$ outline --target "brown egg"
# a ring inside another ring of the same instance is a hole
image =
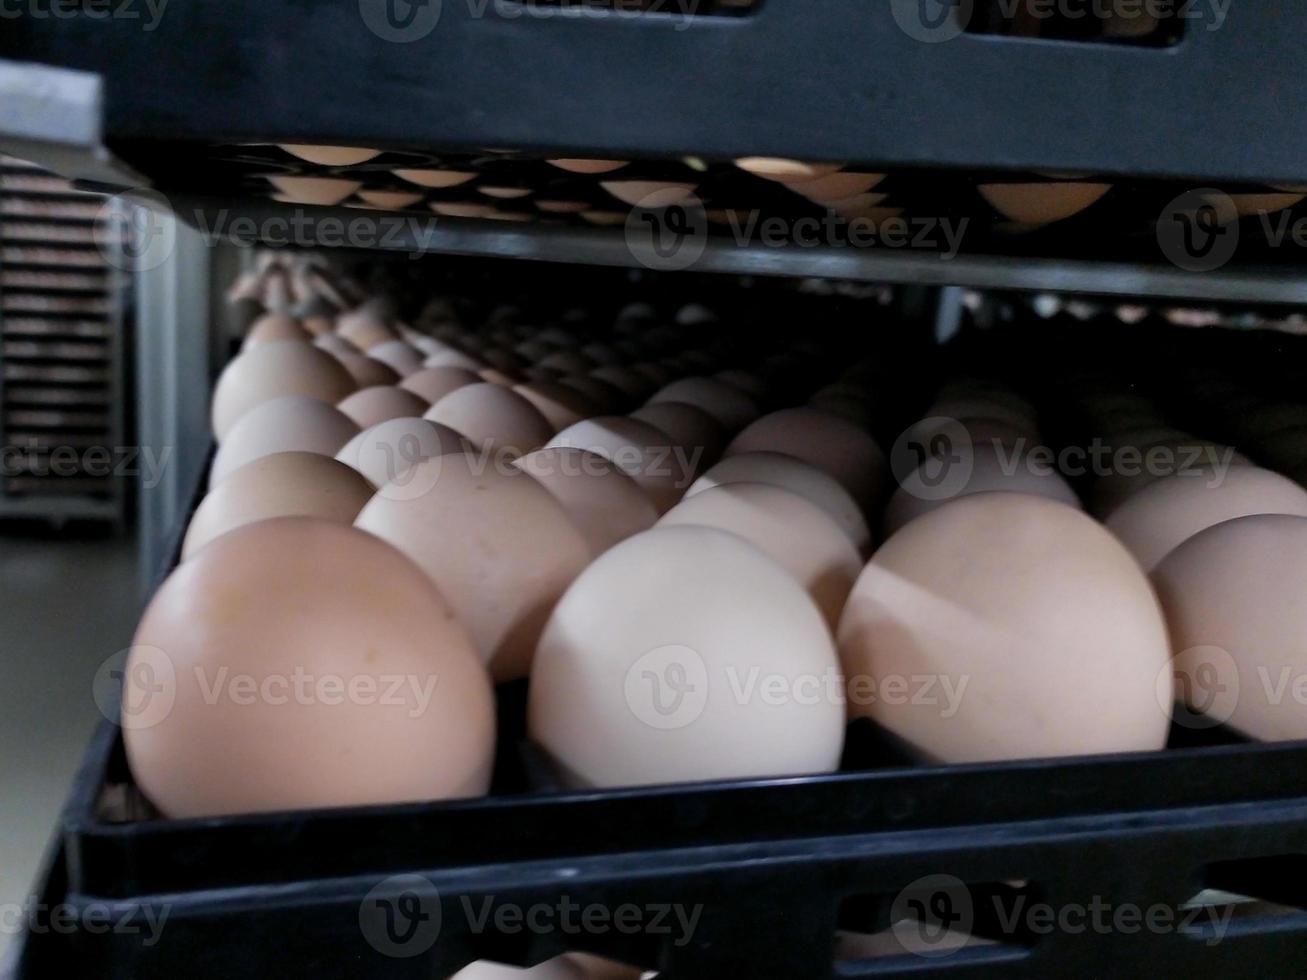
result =
[[[836,627],[846,599],[863,566],[860,555],[838,524],[824,510],[792,491],[760,483],[736,483],[710,488],[683,500],[660,520],[660,526],[693,525],[713,527],[739,535],[771,557],[808,591],[832,630]]]
[[[600,414],[597,408],[580,392],[563,384],[549,381],[534,381],[514,386],[513,390],[533,404],[545,416],[556,433],[587,418]]]
[[[1022,224],[1042,225],[1066,219],[1086,209],[1095,203],[1111,189],[1110,183],[1048,182],[1044,183],[999,183],[978,185],[979,192],[993,208],[1010,220]]]
[[[309,341],[310,335],[297,320],[284,314],[270,313],[255,320],[246,334],[242,347],[244,349],[271,341]]]
[[[744,157],[734,161],[739,168],[764,179],[794,183],[826,177],[842,169],[843,164],[806,162],[792,159],[768,157]]]
[[[311,452],[333,457],[359,430],[358,426],[332,405],[301,395],[290,395],[264,402],[242,415],[219,447],[214,457],[210,474],[210,487],[215,486],[238,468],[263,456],[284,452]]]
[[[475,172],[435,169],[423,169],[403,168],[392,171],[396,176],[403,180],[426,188],[445,189],[457,186],[466,183],[477,176]]]
[[[721,380],[703,377],[692,377],[676,381],[666,386],[651,398],[650,402],[674,401],[692,405],[701,409],[718,420],[730,434],[736,433],[759,417],[760,411],[753,399],[737,388]]]
[[[532,477],[554,497],[584,536],[593,554],[597,556],[621,541],[653,526],[658,520],[659,514],[648,496],[635,481],[602,456],[574,448],[539,449],[516,460],[514,465]]]
[[[487,366],[475,358],[453,348],[428,356],[423,363],[424,368],[460,368],[475,373]]]
[[[728,457],[715,465],[691,486],[685,495],[687,499],[699,493],[714,487],[743,483],[761,483],[786,489],[803,497],[826,512],[846,534],[862,556],[870,554],[872,536],[866,520],[853,496],[834,478],[819,468],[789,455],[772,452],[752,452]]]
[[[405,478],[414,465],[432,457],[453,453],[469,452],[472,448],[463,437],[453,430],[421,418],[404,417],[381,422],[359,433],[341,448],[335,458],[358,472],[376,487],[384,487],[394,496],[413,497],[425,492],[426,486]]]
[[[812,408],[796,408],[773,413],[760,419],[742,431],[727,448],[727,456],[759,451],[780,452],[810,463],[825,471],[843,485],[866,512],[872,511],[883,493],[886,479],[886,461],[883,453],[873,438],[862,429],[846,420]]]
[[[362,354],[338,353],[334,355],[349,373],[360,389],[379,386],[392,386],[398,384],[401,380],[398,373],[382,362]]]
[[[468,385],[481,383],[481,378],[473,371],[456,367],[427,367],[409,375],[400,383],[400,387],[412,392],[425,400],[430,404],[434,404],[446,395],[457,389]]]
[[[286,452],[263,456],[236,469],[207,495],[193,514],[183,545],[182,559],[186,560],[211,541],[236,528],[277,517],[296,516],[313,517],[350,525],[373,494],[375,489],[364,477],[349,467],[327,456],[306,452]]]
[[[409,417],[420,417],[429,407],[429,403],[411,392],[400,387],[382,385],[363,388],[339,402],[337,408],[354,422],[362,430],[391,419]]]
[[[512,459],[543,446],[555,432],[548,421],[530,401],[506,387],[487,382],[458,387],[432,406],[423,417],[449,427],[460,433],[475,447],[497,454],[503,453]]]
[[[548,164],[570,172],[589,175],[607,173],[627,166],[630,161],[595,159],[573,158],[547,159]]]
[[[727,431],[712,415],[695,406],[673,401],[661,401],[648,404],[630,414],[631,418],[649,423],[669,435],[675,444],[685,449],[691,458],[692,468],[697,475],[720,458],[727,443]]]
[[[314,337],[312,341],[313,345],[335,355],[345,354],[362,355],[356,346],[333,332],[329,332]]]
[[[306,161],[324,166],[343,167],[355,165],[366,162],[380,155],[381,151],[376,149],[353,147],[307,145],[293,144],[279,144],[280,148],[290,154]]]
[[[846,605],[838,634],[852,717],[867,716],[916,747],[926,758],[946,762],[973,762],[1162,749],[1171,719],[1158,700],[1159,683],[1168,684],[1169,649],[1162,615],[1149,583],[1127,551],[1099,524],[1069,506],[1028,494],[985,493],[959,499],[913,522],[880,547],[860,577]]]
[[[635,785],[731,778],[773,777],[833,771],[839,764],[845,722],[837,660],[826,624],[804,589],[776,563],[740,537],[705,526],[658,527],[624,541],[595,560],[565,592],[541,637],[529,691],[528,725],[532,739],[551,755],[569,785],[582,787]]]
[[[558,378],[559,383],[580,393],[593,405],[599,409],[601,414],[619,412],[630,403],[629,397],[614,385],[598,378],[583,375]]]
[[[1174,549],[1191,537],[1207,528],[1232,519],[1259,514],[1287,514],[1307,517],[1307,491],[1284,476],[1258,467],[1234,465],[1227,470],[1203,469],[1159,479],[1136,493],[1118,507],[1107,520],[1107,526],[1135,556],[1147,571],[1151,571]]]
[[[644,973],[640,968],[631,966],[587,953],[570,952],[564,956],[579,968],[584,980],[640,980]]]
[[[1122,463],[1098,480],[1094,486],[1092,510],[1100,520],[1106,520],[1122,504],[1141,490],[1160,479],[1186,473],[1200,479],[1207,478],[1201,472],[1232,465],[1251,465],[1249,460],[1231,448],[1173,431],[1170,435],[1148,440],[1133,447],[1139,450],[1138,457],[1124,456],[1125,451],[1132,443],[1114,439],[1109,443],[1121,454]]]
[[[347,199],[362,186],[360,181],[331,177],[314,177],[279,175],[271,175],[266,178],[279,192],[275,199],[290,203],[327,206],[336,205]]]
[[[1225,723],[1262,741],[1307,740],[1307,654],[1302,641],[1307,632],[1307,518],[1283,515],[1256,515],[1230,520],[1198,533],[1173,550],[1156,568],[1153,577],[1169,622],[1178,684],[1176,694],[1194,710],[1208,715],[1212,723]]]
[[[815,203],[828,204],[869,192],[883,181],[886,175],[882,173],[863,173],[838,171],[825,176],[796,181],[782,181],[790,189]]]
[[[560,956],[530,968],[518,968],[486,960],[473,962],[448,980],[591,980],[578,965],[566,956]]]
[[[337,320],[337,334],[366,353],[378,345],[398,340],[399,334],[375,308],[364,306],[341,314]]]
[[[623,203],[631,206],[652,209],[666,208],[683,202],[693,195],[697,185],[690,183],[644,180],[601,181],[602,188]]]
[[[361,190],[357,193],[360,199],[379,208],[386,209],[404,209],[420,203],[423,199],[423,195],[418,192],[369,190]]]
[[[529,476],[514,470],[486,466],[474,455],[450,454],[423,461],[406,474],[411,484],[429,488],[419,496],[401,500],[383,487],[357,518],[356,526],[386,540],[415,560],[432,579],[471,634],[495,678],[500,681],[528,676],[538,636],[556,600],[592,557],[585,540],[554,497]]]
[[[215,541],[173,572],[151,602],[138,628],[125,674],[123,727],[128,760],[139,787],[165,815],[176,818],[480,796],[488,790],[494,754],[494,704],[490,685],[467,634],[429,581],[414,565],[381,541],[350,527],[312,518],[286,517],[240,528]]]
[[[890,499],[884,518],[884,534],[891,535],[907,524],[959,498],[974,494],[997,491],[1038,495],[1080,510],[1081,504],[1074,490],[1054,467],[1051,451],[1047,459],[995,446],[991,443],[979,443],[966,450],[958,450],[948,461],[930,460],[906,477]]]
[[[223,371],[216,384],[212,404],[212,426],[216,436],[221,442],[244,413],[266,401],[288,395],[301,395],[334,404],[356,389],[351,376],[334,356],[307,343],[291,341],[271,341],[257,345],[233,359]]]
[[[665,513],[675,505],[693,480],[694,468],[687,453],[680,447],[675,445],[667,434],[646,422],[619,416],[600,416],[583,421],[560,432],[548,442],[546,448],[575,448],[597,454],[609,460],[633,479],[648,495],[660,514]]]
[[[402,340],[393,340],[371,346],[367,351],[367,356],[385,364],[404,377],[415,373],[423,368],[424,358],[417,350]]]

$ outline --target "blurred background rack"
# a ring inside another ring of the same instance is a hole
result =
[[[126,281],[112,261],[114,227],[101,196],[74,189],[66,179],[11,157],[0,156],[0,436],[7,453],[0,493],[0,517],[42,518],[56,523],[78,518],[104,520],[120,526],[125,518],[126,484],[114,478],[115,454],[125,443],[124,353],[126,328],[121,300]]]

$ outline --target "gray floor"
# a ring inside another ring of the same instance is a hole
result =
[[[29,896],[32,880],[90,733],[100,716],[92,695],[92,681],[99,664],[129,644],[140,606],[135,543],[127,538],[14,535],[0,525],[0,694],[0,904],[21,903]],[[0,930],[0,956],[11,938]]]

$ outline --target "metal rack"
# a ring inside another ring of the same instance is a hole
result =
[[[122,280],[119,271],[104,253],[112,245],[103,198],[73,188],[67,180],[15,158],[0,156],[0,440],[8,453],[0,486],[0,517],[30,517],[59,522],[76,517],[123,522],[126,481],[115,476],[116,454],[124,443]]]

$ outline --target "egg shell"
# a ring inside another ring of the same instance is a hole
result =
[[[384,487],[393,496],[405,498],[419,495],[426,490],[423,484],[405,479],[409,471],[416,463],[441,455],[471,451],[471,447],[463,437],[452,429],[421,418],[406,417],[382,422],[357,434],[336,455],[337,460],[360,473],[375,487]]]
[[[282,452],[312,452],[331,457],[359,431],[358,426],[332,405],[302,395],[291,395],[264,402],[242,416],[219,447],[212,462],[209,486],[214,487],[238,468],[261,457]]]
[[[396,371],[402,377],[406,377],[422,369],[425,358],[413,347],[402,340],[393,340],[370,346],[366,352],[367,356],[384,364]]]
[[[312,342],[314,346],[336,355],[342,354],[361,355],[361,351],[352,343],[333,332],[328,332],[315,337]]]
[[[645,491],[660,514],[665,513],[677,503],[694,478],[693,467],[686,453],[663,431],[645,422],[620,416],[600,416],[576,424],[555,435],[545,446],[550,449],[565,447],[585,450],[608,459],[629,476]]]
[[[433,405],[449,393],[461,387],[481,383],[482,379],[476,372],[459,367],[427,367],[407,376],[400,383],[400,387],[417,395],[426,401],[429,405]]]
[[[1094,484],[1091,510],[1101,520],[1106,520],[1126,501],[1157,480],[1186,473],[1202,479],[1202,473],[1233,465],[1252,465],[1246,458],[1231,448],[1194,437],[1181,435],[1156,440],[1132,447],[1113,441],[1114,448],[1121,454],[1118,465]],[[1131,447],[1138,450],[1138,456],[1124,455]]]
[[[235,470],[206,496],[193,515],[183,543],[182,560],[186,560],[211,541],[236,528],[276,517],[295,516],[314,517],[350,525],[373,494],[375,489],[363,476],[336,460],[316,453],[288,452],[264,456]]]
[[[883,493],[886,480],[887,462],[878,444],[869,434],[849,421],[812,408],[793,408],[767,415],[748,426],[731,442],[726,451],[727,456],[763,451],[778,452],[793,456],[820,468],[840,482],[866,512],[873,511]]]
[[[819,468],[788,455],[771,452],[755,452],[728,457],[712,467],[687,490],[686,499],[710,488],[738,483],[762,483],[782,488],[798,494],[824,510],[841,528],[860,553],[865,556],[870,553],[872,541],[871,531],[856,501],[839,482]]]
[[[760,416],[760,410],[754,400],[738,388],[718,379],[702,377],[689,377],[672,383],[664,387],[651,398],[651,402],[671,401],[689,404],[701,409],[718,420],[729,433],[735,434]]]
[[[651,500],[635,481],[602,456],[575,448],[555,448],[538,450],[516,460],[514,465],[532,477],[556,499],[585,538],[593,554],[597,556],[621,541],[650,528],[658,521],[659,515]]]
[[[380,155],[380,150],[368,148],[316,145],[288,144],[279,144],[280,148],[290,154],[306,161],[324,166],[343,167],[355,165],[366,162]]]
[[[600,414],[595,405],[581,392],[560,383],[548,381],[533,381],[513,386],[514,391],[532,403],[545,417],[556,432],[563,430],[587,418]]]
[[[1090,207],[1112,189],[1110,184],[1082,182],[1046,182],[1042,183],[1000,183],[978,185],[979,192],[995,210],[1010,220],[1022,224],[1046,224],[1066,219]]]
[[[712,779],[766,777],[833,771],[838,765],[843,742],[844,708],[822,682],[838,683],[838,666],[827,626],[807,593],[778,564],[737,536],[704,526],[657,527],[611,548],[582,573],[558,604],[541,638],[529,692],[529,730],[574,786],[625,786]],[[657,685],[675,673],[691,687],[672,702]],[[748,679],[767,680],[768,696]],[[774,681],[793,697],[777,696]],[[797,696],[802,683],[812,696]]]
[[[578,392],[599,409],[599,414],[609,414],[621,411],[631,404],[631,400],[626,394],[610,382],[594,377],[582,375],[557,378],[559,384]],[[550,380],[549,376],[536,380]]]
[[[1307,591],[1307,518],[1283,515],[1255,515],[1227,521],[1196,534],[1172,551],[1152,574],[1169,623],[1178,684],[1176,691],[1196,711],[1205,712],[1212,724],[1223,723],[1262,741],[1307,740],[1307,683],[1307,652],[1301,639],[1307,634],[1307,609],[1302,600]]]
[[[474,372],[479,371],[487,366],[477,359],[461,351],[452,348],[429,356],[423,362],[423,367],[428,368],[448,367],[459,368]]]
[[[420,416],[429,408],[429,403],[411,392],[400,387],[381,385],[360,389],[340,402],[336,407],[364,430],[389,419]]]
[[[501,470],[467,454],[449,454],[419,462],[407,474],[409,485],[425,487],[420,495],[395,494],[385,485],[359,515],[356,526],[377,535],[410,556],[432,579],[471,634],[497,681],[527,677],[539,634],[555,602],[592,557],[586,541],[551,494],[529,476],[511,468]]]
[[[488,382],[458,387],[432,406],[423,416],[457,431],[477,448],[515,458],[543,446],[554,434],[553,428],[545,417],[530,401],[504,386]]]
[[[693,468],[697,474],[716,462],[725,450],[727,435],[725,428],[712,416],[700,408],[683,403],[668,401],[649,403],[631,413],[630,418],[649,423],[669,435],[675,443],[694,457]]]
[[[1226,470],[1200,469],[1157,480],[1136,493],[1118,507],[1107,520],[1107,527],[1124,543],[1146,570],[1151,571],[1174,549],[1200,531],[1228,520],[1258,514],[1287,514],[1307,517],[1307,491],[1286,477],[1258,467],[1235,465]]]
[[[167,816],[180,818],[337,806],[380,804],[482,795],[488,789],[494,756],[494,703],[490,684],[467,635],[429,580],[413,564],[384,543],[351,527],[312,518],[284,517],[241,528],[214,541],[169,576],[144,613],[127,664],[124,703],[140,707],[124,714],[124,738],[131,771],[146,796]],[[383,700],[388,677],[410,678]]]
[[[808,591],[832,630],[837,626],[845,602],[863,566],[859,553],[840,526],[823,510],[795,492],[761,483],[735,483],[708,489],[683,500],[660,520],[659,526],[689,525],[708,526],[739,535],[771,557]]]
[[[1099,523],[1065,504],[1026,494],[988,493],[961,498],[913,522],[879,548],[849,596],[837,635],[850,693],[850,714],[869,717],[936,761],[959,763],[1162,749],[1168,736],[1170,715],[1158,698],[1159,684],[1169,684],[1167,635],[1160,608],[1148,581],[1130,555]],[[913,697],[913,677],[930,679],[931,697]]]
[[[644,973],[641,969],[601,957],[586,953],[570,952],[564,956],[580,969],[584,980],[640,980]]]
[[[338,318],[336,328],[337,334],[364,352],[369,352],[373,347],[399,340],[399,334],[389,323],[384,315],[374,308],[364,306],[341,314]]]
[[[891,535],[909,523],[957,499],[974,494],[998,491],[1038,495],[1080,510],[1080,500],[1070,485],[1052,466],[1053,459],[1050,451],[1048,458],[1034,457],[988,443],[980,443],[958,453],[947,462],[929,461],[912,473],[892,495],[884,516],[885,535]]]
[[[307,341],[311,339],[309,332],[294,318],[281,313],[269,313],[254,321],[245,336],[242,348],[247,348],[271,341]]]
[[[335,404],[356,388],[351,376],[335,357],[311,344],[297,341],[270,341],[255,346],[234,358],[223,371],[214,390],[211,415],[213,431],[219,441],[224,439],[239,419],[251,409],[269,400],[288,395],[300,395]]]
[[[520,968],[484,960],[475,962],[465,967],[449,980],[590,980],[581,967],[567,956],[560,956],[533,967]]]
[[[396,385],[400,380],[400,375],[386,364],[362,354],[352,353],[336,353],[335,356],[349,373],[357,386],[361,388]]]

